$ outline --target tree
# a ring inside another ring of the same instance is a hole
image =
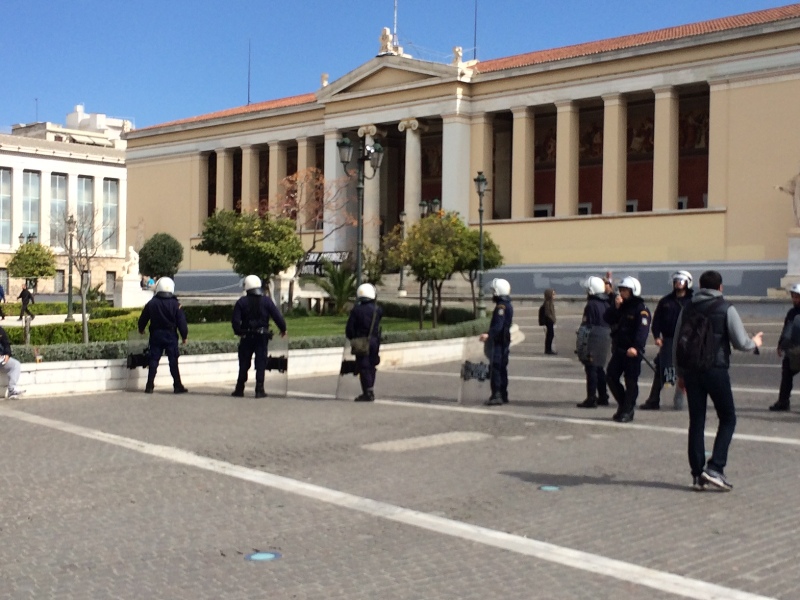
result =
[[[463,249],[455,269],[470,283],[473,308],[473,312],[477,318],[477,304],[475,282],[478,278],[480,265],[480,230],[468,230]],[[496,268],[503,264],[503,257],[498,247],[488,232],[484,232],[484,248],[483,255],[484,271]]]
[[[295,223],[291,219],[262,217],[255,213],[237,213],[233,211],[223,210],[216,213],[207,219],[203,231],[203,241],[194,248],[212,254],[225,255],[235,271],[241,276],[252,274],[259,276],[265,283],[280,272],[297,263],[303,254],[302,244],[295,230]]]
[[[31,285],[35,288],[38,279],[54,277],[56,270],[55,256],[50,248],[38,243],[23,243],[18,249],[7,265],[9,276],[26,279],[26,285]]]
[[[325,277],[317,277],[318,284],[329,296],[334,301],[336,314],[340,315],[344,313],[346,309],[348,300],[354,297],[356,293],[356,279],[355,275],[350,267],[343,264],[338,266],[328,261],[323,261],[322,265],[325,273]]]
[[[144,243],[139,252],[139,269],[142,274],[157,278],[165,276],[174,277],[183,258],[183,248],[179,241],[167,233],[156,233]]]

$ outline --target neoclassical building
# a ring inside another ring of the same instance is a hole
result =
[[[492,60],[463,62],[458,48],[450,65],[413,59],[382,37],[379,54],[355,70],[309,94],[258,103],[132,131],[126,135],[129,190],[128,239],[141,239],[161,230],[176,236],[187,250],[184,271],[230,271],[224,259],[190,249],[199,242],[204,220],[217,209],[253,210],[279,201],[283,177],[313,166],[323,171],[327,186],[342,186],[346,205],[326,210],[321,219],[303,219],[306,239],[321,226],[325,251],[354,250],[355,226],[337,226],[337,211],[356,215],[356,190],[339,159],[337,143],[347,136],[357,148],[379,142],[385,154],[377,176],[364,182],[364,245],[373,248],[405,211],[407,224],[419,218],[421,201],[440,200],[443,209],[458,211],[471,226],[478,227],[480,202],[472,181],[480,170],[490,182],[483,200],[484,227],[500,245],[507,264],[503,271],[518,291],[528,294],[548,285],[576,286],[582,276],[601,266],[656,273],[681,265],[716,266],[726,271],[726,288],[763,294],[786,274],[787,234],[796,225],[790,197],[774,188],[795,176],[800,165],[800,4],[661,30]]]

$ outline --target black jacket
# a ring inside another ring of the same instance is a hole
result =
[[[375,301],[370,301],[357,303],[349,314],[345,332],[347,339],[371,336],[371,343],[375,340],[379,341],[381,334],[381,321],[383,313],[382,309],[377,305]],[[375,315],[374,326],[372,324],[373,314]],[[370,336],[370,326],[372,326],[372,331]]]
[[[610,328],[609,322],[611,307],[607,294],[601,294],[599,295],[592,295],[588,297],[584,310],[582,320],[582,324],[598,327]]]
[[[0,354],[4,355],[11,356],[11,346],[9,338],[7,332],[0,326]]]
[[[654,312],[652,322],[652,334],[655,339],[662,338],[669,339],[674,337],[676,324],[681,311],[691,300],[693,291],[687,288],[686,293],[683,297],[678,297],[675,291],[661,298]]]
[[[286,322],[271,298],[263,295],[245,295],[238,300],[234,307],[232,318],[232,325],[235,335],[240,336],[256,329],[266,329],[269,325],[270,318],[274,321],[281,333],[286,333]]]
[[[149,321],[150,323],[149,330],[151,334],[157,333],[170,333],[175,334],[176,330],[184,341],[188,336],[188,328],[185,316],[176,297],[171,294],[159,292],[147,303],[143,309],[138,322],[138,331],[143,332]]]
[[[28,289],[23,289],[18,296],[17,299],[21,299],[22,304],[26,305],[30,303],[35,303],[33,295]]]
[[[787,350],[794,346],[800,345],[800,319],[796,319],[800,316],[800,307],[794,306],[787,313],[781,335],[778,344],[778,348],[782,350]]]
[[[609,321],[612,331],[612,342],[614,350],[620,352],[626,351],[632,347],[638,350],[640,355],[644,352],[650,327],[651,315],[649,310],[640,297],[632,296],[618,307],[613,307],[609,312]]]
[[[492,315],[488,333],[488,339],[493,343],[495,348],[509,348],[511,339],[510,330],[513,320],[513,316],[514,310],[509,296],[500,296],[494,298],[496,305]]]

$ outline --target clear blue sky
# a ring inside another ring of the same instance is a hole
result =
[[[251,101],[255,102],[316,91],[323,71],[329,73],[331,82],[371,59],[378,52],[381,27],[392,27],[395,0],[2,0],[0,38],[3,84],[0,94],[0,132],[9,132],[11,124],[33,122],[37,120],[61,123],[76,104],[83,103],[87,111],[132,119],[138,128],[247,104],[248,41],[251,45]],[[478,0],[477,57],[482,60],[646,31],[789,4],[786,0]],[[465,59],[472,59],[475,0],[398,0],[398,37],[406,52],[425,60],[449,61],[453,46],[463,46]]]

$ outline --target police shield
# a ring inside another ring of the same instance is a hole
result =
[[[358,368],[355,357],[352,353],[351,348],[350,341],[346,339],[345,341],[339,375],[337,379],[336,399],[341,400],[353,400],[362,393],[359,376],[358,378]]]
[[[657,356],[658,360],[655,362],[661,370],[661,375],[664,386],[675,385],[677,379],[676,372],[672,361],[673,347],[673,338],[664,338],[662,341],[662,345]]]
[[[482,404],[491,396],[491,342],[481,342],[476,336],[465,340],[463,350],[463,357],[460,369],[460,386],[458,400],[459,404],[470,405]]]
[[[141,367],[147,368],[149,363],[149,337],[145,334],[139,334],[137,330],[128,333],[127,344],[127,368],[132,370]]]
[[[265,374],[265,389],[269,395],[278,396],[287,396],[288,392],[288,370],[289,340],[288,335],[283,337],[276,335],[268,341],[267,354],[267,362]]]
[[[580,326],[576,333],[576,348],[575,352],[578,358],[582,363],[591,365],[604,367],[607,362],[611,344],[610,329],[606,327],[599,327],[584,324]]]

